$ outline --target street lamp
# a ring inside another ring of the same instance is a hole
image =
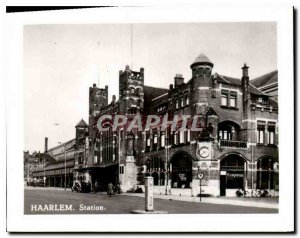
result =
[[[66,143],[64,143],[64,159],[65,173],[64,186],[66,191],[66,176],[67,178],[66,173]]]

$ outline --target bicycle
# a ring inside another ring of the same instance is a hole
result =
[[[255,196],[258,197],[268,197],[269,195],[269,194],[268,190],[264,189],[257,189],[255,192]]]
[[[236,196],[239,197],[250,197],[250,193],[248,191],[240,189],[239,188],[236,192]]]

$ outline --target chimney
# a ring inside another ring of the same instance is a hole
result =
[[[48,139],[49,138],[45,137],[45,149],[44,147],[45,153],[48,153]]]
[[[184,82],[184,77],[183,79],[182,74],[176,74],[175,79],[174,77],[174,82],[175,88],[183,84]]]
[[[242,70],[243,76],[244,77],[248,77],[248,68],[249,68],[246,64],[245,62],[244,65],[242,68],[243,72]]]
[[[241,84],[242,84],[243,101],[246,102],[250,99],[249,88],[249,80],[248,71],[249,67],[247,67],[246,62],[242,68],[242,80]],[[244,107],[246,106],[245,104]]]
[[[249,87],[249,80],[248,71],[249,67],[246,64],[246,62],[242,68],[242,88],[244,92],[244,88],[247,91]]]
[[[114,95],[112,95],[112,102],[115,102],[116,100],[116,96]]]
[[[173,90],[173,84],[170,84],[169,87],[170,90]]]
[[[94,88],[96,88],[96,84],[94,82],[93,87]]]

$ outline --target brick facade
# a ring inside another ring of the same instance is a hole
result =
[[[191,65],[192,78],[185,82],[182,75],[176,74],[173,84],[167,89],[151,87],[144,85],[144,69],[135,72],[128,67],[119,73],[119,101],[114,95],[111,103],[108,103],[108,87],[101,89],[94,86],[90,88],[89,105],[89,122],[88,133],[85,140],[87,151],[86,161],[77,161],[77,170],[91,180],[92,187],[97,182],[99,189],[104,189],[108,182],[120,183],[124,191],[138,185],[143,187],[145,176],[154,176],[155,192],[195,196],[199,195],[199,180],[196,175],[201,171],[205,175],[202,182],[203,194],[215,196],[231,196],[239,188],[246,190],[262,188],[268,189],[274,193],[278,190],[278,173],[274,172],[274,167],[278,161],[278,107],[277,102],[251,84],[246,64],[242,69],[241,79],[234,78],[212,73],[214,64],[202,53]],[[136,128],[128,131],[121,127],[114,132],[109,121],[105,125],[109,131],[101,132],[97,129],[97,122],[102,115],[126,115],[130,123],[138,113],[143,116],[153,114],[163,116],[168,114],[170,120],[177,116],[187,115],[193,118],[197,118],[197,125],[200,131],[192,131],[189,118],[186,129],[181,132],[178,127],[174,132],[158,126],[140,131]]]

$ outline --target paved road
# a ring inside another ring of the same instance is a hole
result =
[[[76,193],[69,190],[65,191],[64,190],[30,189],[25,189],[25,195],[24,206],[25,214],[128,214],[132,210],[144,209],[144,199],[140,197],[136,197],[123,195],[117,195],[110,197],[108,195],[101,193]],[[200,203],[158,199],[154,199],[154,206],[155,210],[159,210],[166,211],[170,214],[184,214],[225,213],[278,213],[277,209],[260,208],[213,204],[205,203]],[[53,211],[54,208],[57,211]]]

